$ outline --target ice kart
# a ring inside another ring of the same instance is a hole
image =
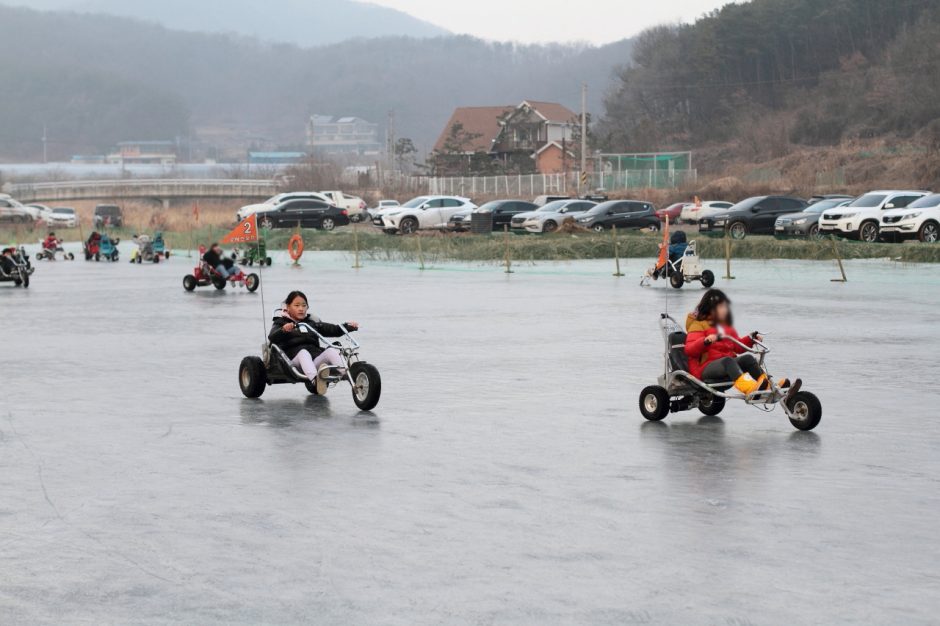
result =
[[[169,253],[166,248],[162,233],[157,233],[153,239],[146,235],[134,236],[134,242],[138,247],[132,254],[130,262],[140,264],[144,262],[153,263],[159,263],[161,259],[165,259],[169,257]]]
[[[787,389],[779,389],[765,368],[765,357],[771,351],[762,343],[755,340],[753,347],[748,347],[732,338],[722,337],[738,344],[744,352],[754,355],[771,384],[769,389],[745,396],[734,389],[731,380],[700,380],[689,374],[688,360],[685,350],[686,335],[673,318],[666,314],[661,314],[660,325],[665,345],[663,374],[657,384],[642,389],[639,400],[640,411],[647,420],[660,421],[671,413],[696,409],[709,416],[717,416],[723,409],[727,400],[739,400],[768,412],[780,405],[794,427],[806,431],[814,429],[821,421],[822,411],[820,402],[814,394],[799,389],[793,394]]]
[[[240,268],[236,268],[233,259],[224,259],[226,267],[230,269],[237,269],[237,271],[227,279],[214,268],[200,258],[200,262],[194,269],[193,273],[185,276],[183,280],[183,286],[186,291],[193,291],[196,287],[213,286],[219,290],[223,290],[228,283],[244,287],[250,292],[256,291],[260,284],[260,277],[255,273],[246,274]],[[200,248],[200,256],[205,253],[205,248]]]
[[[46,238],[40,241],[42,247],[36,256],[36,260],[48,260],[52,261],[56,260],[58,255],[61,254],[64,260],[74,260],[74,254],[65,251],[62,246],[63,240]]]
[[[272,261],[271,257],[267,256],[266,242],[263,238],[259,238],[258,242],[254,245],[250,245],[243,251],[236,251],[236,255],[240,258],[239,263],[243,265],[253,266],[256,262],[261,266],[272,266]]]
[[[86,259],[90,260],[89,252],[93,251],[92,257],[97,261],[101,259],[107,260],[116,263],[119,259],[119,252],[117,247],[119,243],[120,239],[112,239],[108,234],[102,234],[97,242],[97,250],[95,251],[93,247],[86,248]]]
[[[715,279],[713,272],[702,267],[701,259],[697,254],[695,241],[688,241],[685,231],[675,231],[670,237],[668,245],[664,242],[664,253],[661,253],[656,265],[648,271],[641,282],[642,286],[649,286],[651,280],[656,280],[660,278],[668,279],[672,288],[681,289],[686,282],[699,281],[706,290],[714,285]]]
[[[377,369],[372,365],[360,360],[358,353],[360,347],[357,341],[347,332],[338,340],[331,341],[321,335],[310,325],[301,322],[293,332],[309,332],[317,336],[324,347],[330,346],[339,350],[346,364],[345,375],[340,376],[334,367],[327,379],[330,389],[344,381],[351,383],[353,400],[358,408],[365,411],[371,410],[378,404],[381,393],[381,378]],[[263,357],[249,356],[242,360],[239,369],[239,383],[242,393],[249,398],[257,398],[262,395],[267,385],[303,383],[311,394],[317,394],[317,387],[300,370],[293,366],[281,348],[275,344],[268,342],[263,346]]]
[[[3,259],[0,259],[0,282],[11,282],[18,287],[28,288],[30,283],[30,277],[34,270],[29,261],[29,258],[23,247],[18,248],[12,247],[3,251]]]

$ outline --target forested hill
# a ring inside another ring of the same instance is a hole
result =
[[[746,136],[755,141],[786,141],[805,144],[834,144],[845,138],[914,134],[940,116],[940,2],[929,0],[754,0],[748,3],[728,5],[690,25],[653,28],[636,38],[632,66],[622,72],[606,103],[606,113],[600,134],[606,142],[619,148],[649,149],[668,146],[697,146]]]
[[[490,43],[466,36],[423,39],[391,38],[356,40],[315,48],[267,44],[251,38],[173,31],[153,24],[109,16],[41,12],[0,6],[0,82],[5,94],[0,100],[0,158],[26,158],[46,124],[57,143],[50,144],[57,158],[85,150],[104,149],[119,139],[169,138],[187,135],[189,129],[228,126],[250,127],[258,136],[281,143],[302,140],[306,116],[312,113],[356,115],[382,124],[394,109],[398,135],[412,137],[419,146],[432,144],[456,105],[510,104],[526,99],[558,101],[577,109],[582,81],[589,84],[594,110],[599,110],[602,92],[609,86],[613,68],[629,60],[630,41],[599,47],[519,45]]]

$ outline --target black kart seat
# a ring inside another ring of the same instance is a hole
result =
[[[673,371],[689,371],[688,358],[685,352],[685,345],[687,334],[684,332],[673,332],[668,336],[669,346],[669,359]]]

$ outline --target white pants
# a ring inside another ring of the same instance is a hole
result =
[[[300,368],[310,381],[315,381],[320,367],[325,364],[334,367],[343,367],[344,363],[341,354],[334,348],[328,348],[314,359],[309,351],[305,349],[302,350],[292,359],[291,364]]]

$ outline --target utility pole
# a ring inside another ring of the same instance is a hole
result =
[[[582,85],[581,138],[581,158],[580,169],[582,178],[587,170],[587,123],[586,119],[587,111],[587,84]],[[581,182],[579,178],[579,190],[580,192]]]
[[[391,109],[388,113],[388,117],[386,134],[387,152],[387,163],[386,172],[392,172],[395,168],[395,144],[396,140],[395,135],[395,111]]]
[[[43,150],[43,162],[44,164],[48,163],[47,150],[47,143],[48,139],[47,134],[47,128],[44,123],[43,128],[42,144]]]

